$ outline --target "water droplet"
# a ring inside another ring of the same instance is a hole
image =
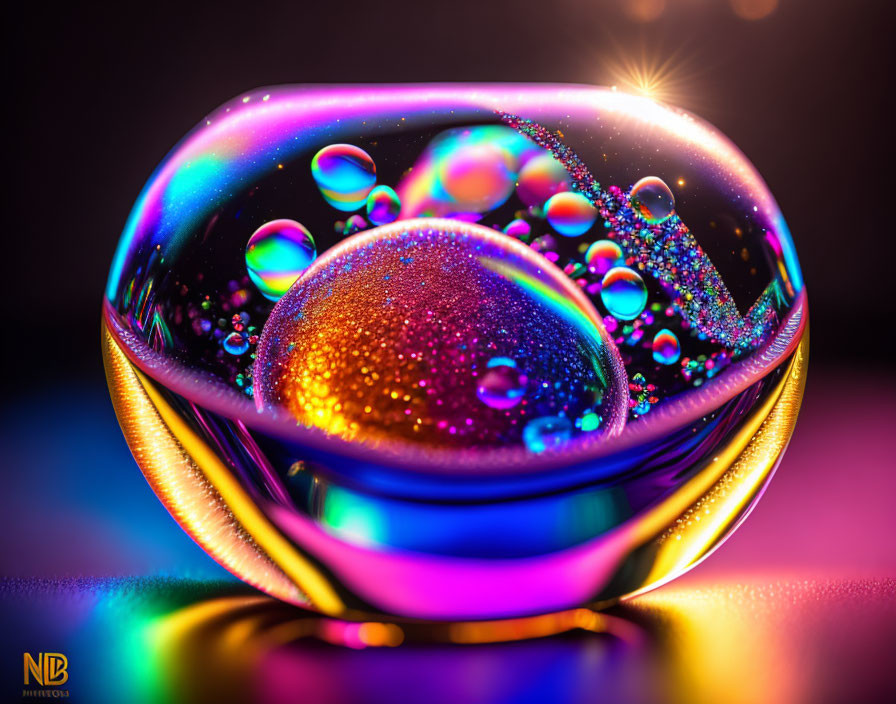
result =
[[[488,406],[495,409],[504,410],[516,406],[524,396],[528,379],[518,368],[514,360],[504,357],[492,358],[488,363],[486,371],[481,375],[477,387],[477,398]]]
[[[517,239],[526,239],[531,233],[531,227],[528,222],[522,219],[514,219],[504,227],[503,232]]]
[[[673,193],[666,183],[659,178],[650,176],[641,179],[632,187],[629,197],[633,209],[642,219],[651,224],[659,224],[668,219],[674,213],[675,203]]]
[[[607,272],[601,283],[601,300],[611,315],[622,320],[632,320],[638,317],[645,307],[647,300],[647,291],[645,283],[639,274],[633,270],[626,267],[614,267]]]
[[[233,332],[223,339],[222,346],[226,352],[232,355],[237,356],[244,354],[249,348],[248,338],[244,335],[238,332]]]
[[[562,447],[572,437],[572,423],[564,416],[547,416],[532,420],[526,426],[523,432],[523,439],[528,449],[534,453],[538,453]]]
[[[361,215],[357,214],[354,214],[348,218],[345,223],[342,231],[344,235],[353,234],[367,228],[367,223]]]
[[[596,241],[589,246],[585,254],[585,262],[589,270],[594,274],[601,276],[605,275],[611,268],[624,264],[623,252],[619,246],[611,240],[604,239]]]
[[[543,153],[530,158],[520,171],[517,186],[517,193],[519,197],[526,206],[541,206],[556,193],[568,191],[570,187],[569,176],[564,166],[549,153]]]

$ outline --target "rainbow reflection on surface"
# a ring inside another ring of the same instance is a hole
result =
[[[711,583],[696,581],[686,591],[667,587],[602,613],[582,609],[506,622],[471,622],[423,627],[422,623],[344,622],[310,614],[232,584],[181,579],[94,579],[0,583],[0,613],[12,623],[28,623],[67,654],[74,674],[67,686],[74,701],[117,702],[126,689],[128,701],[194,704],[250,701],[267,704],[296,700],[350,702],[399,699],[404,702],[517,701],[521,689],[539,701],[586,702],[597,689],[621,704],[649,701],[664,704],[813,704],[820,701],[887,701],[894,688],[887,668],[896,616],[893,579],[857,580],[728,576]]]

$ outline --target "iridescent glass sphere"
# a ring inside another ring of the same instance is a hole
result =
[[[475,637],[489,640],[498,624],[601,607],[674,578],[710,553],[744,517],[770,478],[791,435],[802,394],[807,350],[805,292],[790,232],[770,192],[748,160],[717,130],[682,110],[619,92],[579,85],[455,85],[276,87],[246,93],[210,114],[163,160],[136,200],[113,259],[104,302],[104,354],[112,398],[127,440],[151,486],[185,530],[227,570],[278,598],[344,621],[388,621],[399,630],[426,626],[453,638],[445,624],[486,621]]]

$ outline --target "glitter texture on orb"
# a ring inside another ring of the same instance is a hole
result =
[[[362,633],[364,624],[380,625],[398,638],[474,642],[526,637],[595,616],[588,613],[677,577],[721,544],[762,494],[792,433],[803,389],[808,348],[805,287],[788,225],[759,173],[727,138],[692,114],[620,91],[569,85],[287,86],[248,92],[205,117],[162,161],[136,199],[113,258],[103,305],[103,352],[112,399],[124,434],[147,481],[182,527],[217,561],[251,585]]]
[[[290,219],[279,219],[268,222],[256,230],[249,239],[245,254],[246,267],[250,278],[264,296],[271,300],[278,300],[290,287],[315,258],[316,252],[314,240],[310,232],[300,223]]]
[[[517,241],[480,226],[443,220],[414,220],[370,231],[323,255],[272,312],[259,344],[255,369],[255,397],[259,408],[287,408],[300,424],[359,441],[423,444],[426,448],[511,446],[522,443],[523,427],[532,414],[575,417],[598,409],[607,420],[602,431],[612,437],[622,431],[627,403],[626,381],[618,354],[592,305],[562,272]],[[498,380],[511,366],[493,364],[494,357],[511,359],[526,375],[517,374],[509,390]],[[533,387],[523,404],[524,379]]]

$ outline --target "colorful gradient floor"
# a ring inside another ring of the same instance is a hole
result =
[[[126,448],[101,385],[45,390],[3,409],[0,433],[4,455],[6,489],[0,496],[0,524],[8,539],[0,554],[0,623],[2,630],[0,700],[18,701],[22,687],[22,652],[62,652],[69,658],[69,702],[415,702],[764,702],[871,702],[896,700],[892,658],[896,643],[896,516],[896,469],[891,448],[896,419],[894,377],[870,373],[864,378],[814,367],[810,372],[804,410],[786,458],[762,501],[744,525],[718,552],[681,579],[612,610],[607,633],[576,632],[527,642],[474,646],[413,646],[352,650],[304,637],[310,617],[241,585],[211,561],[172,521],[144,482]]]

